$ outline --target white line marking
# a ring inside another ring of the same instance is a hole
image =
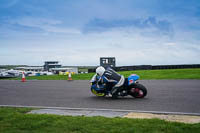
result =
[[[48,109],[53,109],[68,110],[77,110],[81,111],[85,110],[90,111],[103,111],[118,112],[124,112],[131,113],[129,112],[145,113],[161,114],[166,114],[181,115],[189,115],[200,116],[200,113],[196,113],[180,112],[173,112],[157,111],[151,111],[135,110],[128,110],[112,109],[106,109],[90,108],[77,108],[61,107],[55,107],[39,106],[31,106],[15,105],[0,105],[0,107],[11,107],[26,108],[33,108]]]

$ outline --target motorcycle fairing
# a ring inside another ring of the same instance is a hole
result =
[[[135,74],[133,74],[129,76],[128,79],[128,85],[131,85],[132,84],[139,79],[139,76]]]

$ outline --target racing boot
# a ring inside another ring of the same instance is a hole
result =
[[[111,91],[112,97],[114,99],[118,98],[119,87],[113,87]]]

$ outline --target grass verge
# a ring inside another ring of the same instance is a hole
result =
[[[200,79],[200,70],[199,68],[196,68],[192,69],[172,69],[156,70],[143,70],[135,71],[131,71],[119,72],[126,77],[127,77],[131,74],[134,73],[139,75],[140,77],[140,79]]]
[[[126,77],[127,77],[131,74],[138,74],[142,80],[159,79],[200,79],[200,68],[195,68],[193,69],[174,69],[156,70],[146,70],[128,71],[124,71],[118,72]],[[68,79],[67,75],[52,75],[50,76],[38,76],[26,77],[27,80],[66,80]],[[78,74],[72,75],[73,80],[90,80],[94,74],[95,73],[88,73],[86,74]],[[19,80],[22,78],[11,78],[11,80]]]
[[[172,122],[168,122],[163,120],[155,119],[139,119],[117,118],[93,117],[78,116],[74,117],[70,116],[46,115],[30,114],[26,114],[26,112],[32,110],[28,108],[12,108],[2,107],[0,110],[0,133],[15,133],[13,132],[21,133],[46,133],[44,132],[53,133],[148,133],[200,133],[200,123],[196,124],[187,124]]]

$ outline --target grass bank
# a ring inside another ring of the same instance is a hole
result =
[[[126,77],[127,77],[131,74],[138,74],[140,77],[140,79],[145,79],[143,80],[150,79],[200,79],[200,68],[197,68],[193,69],[174,69],[156,70],[146,70],[128,71],[124,71],[118,72]],[[52,75],[50,76],[39,76],[27,77],[28,80],[67,80],[67,76],[65,75]],[[90,80],[94,74],[95,73],[88,73],[86,74],[78,74],[72,75],[73,80]],[[15,80],[20,80],[20,78],[15,78]]]
[[[47,115],[25,114],[31,109],[25,108],[8,108],[2,107],[0,110],[0,132],[3,133],[46,133],[46,132],[51,133],[148,133],[187,133],[200,133],[200,123],[196,124],[187,124],[172,122],[168,122],[163,120],[155,119],[139,119],[117,118],[93,117],[88,117],[80,116],[75,117],[69,116]]]

